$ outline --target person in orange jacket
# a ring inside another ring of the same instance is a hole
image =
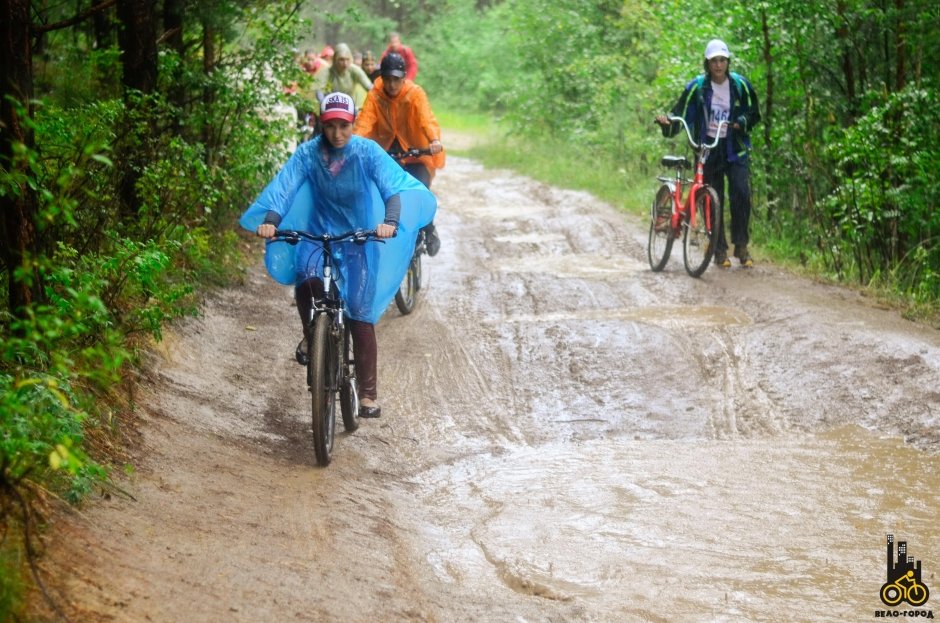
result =
[[[442,144],[440,127],[433,113],[427,96],[422,87],[405,78],[405,62],[401,55],[389,52],[381,61],[379,77],[375,79],[373,87],[355,121],[354,134],[376,141],[386,152],[404,152],[413,148],[430,150],[430,154],[401,159],[403,168],[429,188],[436,170],[444,167],[445,156]],[[423,228],[428,255],[434,257],[440,249],[440,240],[433,222]]]

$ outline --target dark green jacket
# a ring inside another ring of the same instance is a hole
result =
[[[752,85],[746,78],[734,72],[729,72],[731,101],[730,124],[738,123],[741,129],[735,130],[729,125],[727,132],[728,161],[733,162],[746,159],[751,146],[749,134],[761,119],[757,94]],[[712,96],[711,80],[706,75],[700,75],[687,84],[683,93],[672,110],[672,116],[682,116],[692,130],[693,136],[699,143],[705,141]],[[683,130],[678,122],[661,128],[665,137],[671,137]]]

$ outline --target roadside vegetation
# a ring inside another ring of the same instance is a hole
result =
[[[161,2],[162,18],[158,19],[154,2],[53,3],[3,1],[0,24],[0,213],[0,514],[0,621],[22,620],[26,590],[43,587],[36,562],[41,542],[36,538],[54,505],[79,503],[93,489],[122,494],[111,481],[115,470],[126,470],[123,445],[133,408],[131,388],[139,354],[175,319],[196,313],[205,288],[237,280],[242,261],[234,220],[285,157],[285,140],[294,123],[273,117],[284,79],[301,78],[289,51],[302,24],[292,2]]]
[[[645,212],[660,155],[671,149],[651,123],[653,115],[669,108],[688,78],[700,71],[703,46],[713,36],[726,40],[734,55],[731,69],[750,77],[761,97],[763,121],[755,133],[753,234],[759,255],[886,296],[913,316],[937,320],[940,297],[940,193],[935,180],[940,166],[940,51],[930,39],[940,28],[940,10],[929,0],[723,3],[712,0],[664,3],[645,0],[398,0],[269,1],[251,0],[113,0],[49,3],[30,0],[0,0],[0,306],[0,620],[22,620],[24,592],[36,583],[37,534],[54,504],[77,504],[92,490],[111,490],[114,471],[126,469],[123,445],[133,407],[130,389],[140,353],[179,317],[197,313],[204,289],[236,281],[245,260],[234,220],[282,162],[293,121],[276,115],[275,103],[305,105],[282,94],[283,84],[310,85],[294,58],[298,50],[346,41],[354,48],[382,52],[387,30],[397,28],[420,58],[419,78],[447,126],[493,136],[470,154],[494,166],[513,168],[555,185],[583,188],[639,216]]]

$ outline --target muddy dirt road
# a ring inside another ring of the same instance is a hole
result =
[[[709,269],[700,281],[686,276],[679,246],[665,273],[652,274],[645,261],[645,224],[591,198],[453,157],[435,181],[444,250],[427,262],[419,309],[405,318],[392,307],[379,323],[381,420],[365,421],[354,435],[339,434],[332,466],[315,467],[302,371],[291,358],[299,331],[290,293],[254,268],[241,286],[212,297],[202,318],[188,323],[162,344],[138,400],[142,435],[135,475],[122,484],[137,498],[111,497],[61,522],[44,566],[73,621],[233,622],[292,621],[841,621],[873,618],[886,577],[886,532],[908,542],[908,554],[923,562],[923,582],[940,598],[940,332],[911,324],[852,292],[799,279],[759,262],[751,271]]]

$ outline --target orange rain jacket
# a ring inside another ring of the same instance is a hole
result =
[[[355,121],[354,134],[375,140],[384,150],[388,151],[396,139],[405,151],[412,148],[427,149],[432,140],[441,140],[441,131],[439,125],[431,109],[429,101],[423,88],[409,80],[405,80],[402,89],[395,98],[391,98],[384,92],[382,77],[376,77],[373,87]],[[438,154],[405,159],[405,163],[412,162],[420,162],[426,166],[432,179],[436,170],[445,166],[445,153],[442,151]]]

